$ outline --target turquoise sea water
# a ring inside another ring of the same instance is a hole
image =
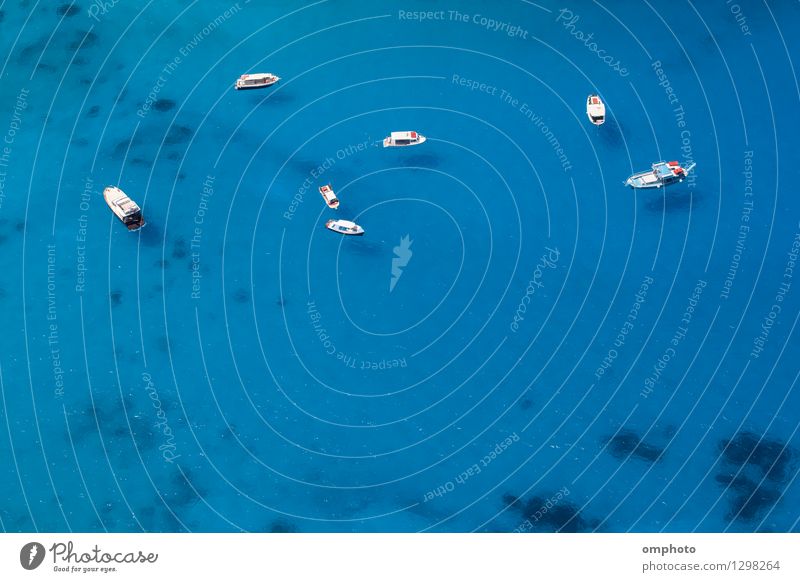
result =
[[[258,2],[46,2],[0,1],[0,286],[4,332],[0,338],[0,528],[9,531],[800,531],[798,348],[799,282],[794,275],[800,228],[796,118],[799,9],[796,3],[578,2]],[[630,191],[621,182],[661,159],[698,162],[692,178],[665,191]],[[102,189],[116,183],[142,206],[148,226],[129,234],[103,204]],[[244,72],[273,72],[283,80],[263,91],[234,92],[233,81]],[[417,130],[429,139],[420,147],[383,149],[381,138],[400,130]],[[329,218],[353,219],[367,230],[362,238],[341,237],[323,228]],[[595,91],[607,103],[607,122],[596,128],[585,117],[586,96]],[[327,210],[316,189],[330,181],[342,202],[338,211]]]

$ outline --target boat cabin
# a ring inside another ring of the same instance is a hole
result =
[[[419,140],[417,132],[413,131],[408,132],[392,132],[390,138],[391,136],[391,141],[397,145],[408,145],[415,142]]]

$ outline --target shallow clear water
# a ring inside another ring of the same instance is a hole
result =
[[[0,255],[4,332],[0,338],[0,527],[10,531],[798,531],[800,514],[797,324],[800,287],[793,272],[798,233],[796,108],[800,94],[796,76],[798,7],[789,3],[620,4],[525,2],[339,2],[49,3],[17,0],[0,3],[0,134]],[[664,191],[630,191],[621,182],[661,159],[698,162],[691,179]],[[142,206],[148,226],[131,234],[108,212],[101,191],[116,183]],[[233,81],[244,72],[274,72],[283,80],[263,91],[234,92]],[[398,130],[417,130],[429,139],[420,147],[383,149],[381,138]],[[365,237],[341,237],[323,228],[329,218],[353,219],[367,230]],[[597,91],[607,104],[607,122],[596,128],[585,117],[585,99]],[[338,211],[327,210],[316,189],[330,181],[342,202]],[[434,11],[422,22],[414,11]]]

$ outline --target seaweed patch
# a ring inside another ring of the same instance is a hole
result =
[[[513,531],[520,532],[554,532],[575,533],[596,531],[600,524],[600,520],[587,518],[582,514],[577,506],[564,500],[569,491],[565,487],[561,491],[545,496],[535,495],[525,501],[521,498],[511,494],[505,494],[502,499],[503,504],[513,510],[519,519],[520,525]]]
[[[791,468],[797,453],[784,442],[745,431],[720,441],[718,447],[721,454],[721,470],[715,477],[716,482],[725,488],[728,495],[729,506],[725,517],[730,522],[742,521],[749,522],[759,519],[766,515],[780,499],[792,473]]]
[[[725,461],[735,466],[742,468],[749,466],[757,468],[763,476],[772,481],[782,481],[786,478],[788,469],[792,458],[793,452],[787,445],[776,440],[771,440],[764,437],[760,438],[752,433],[744,432],[729,440],[723,440],[720,445]]]

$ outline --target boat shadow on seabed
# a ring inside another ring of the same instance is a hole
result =
[[[610,147],[618,148],[624,145],[626,137],[624,128],[612,117],[607,116],[602,128],[600,131],[598,131],[600,138],[604,143]]]
[[[656,190],[655,195],[648,198],[644,206],[647,211],[655,214],[668,213],[678,213],[698,209],[704,201],[705,195],[700,191],[695,189],[687,188],[685,185],[675,184]]]

